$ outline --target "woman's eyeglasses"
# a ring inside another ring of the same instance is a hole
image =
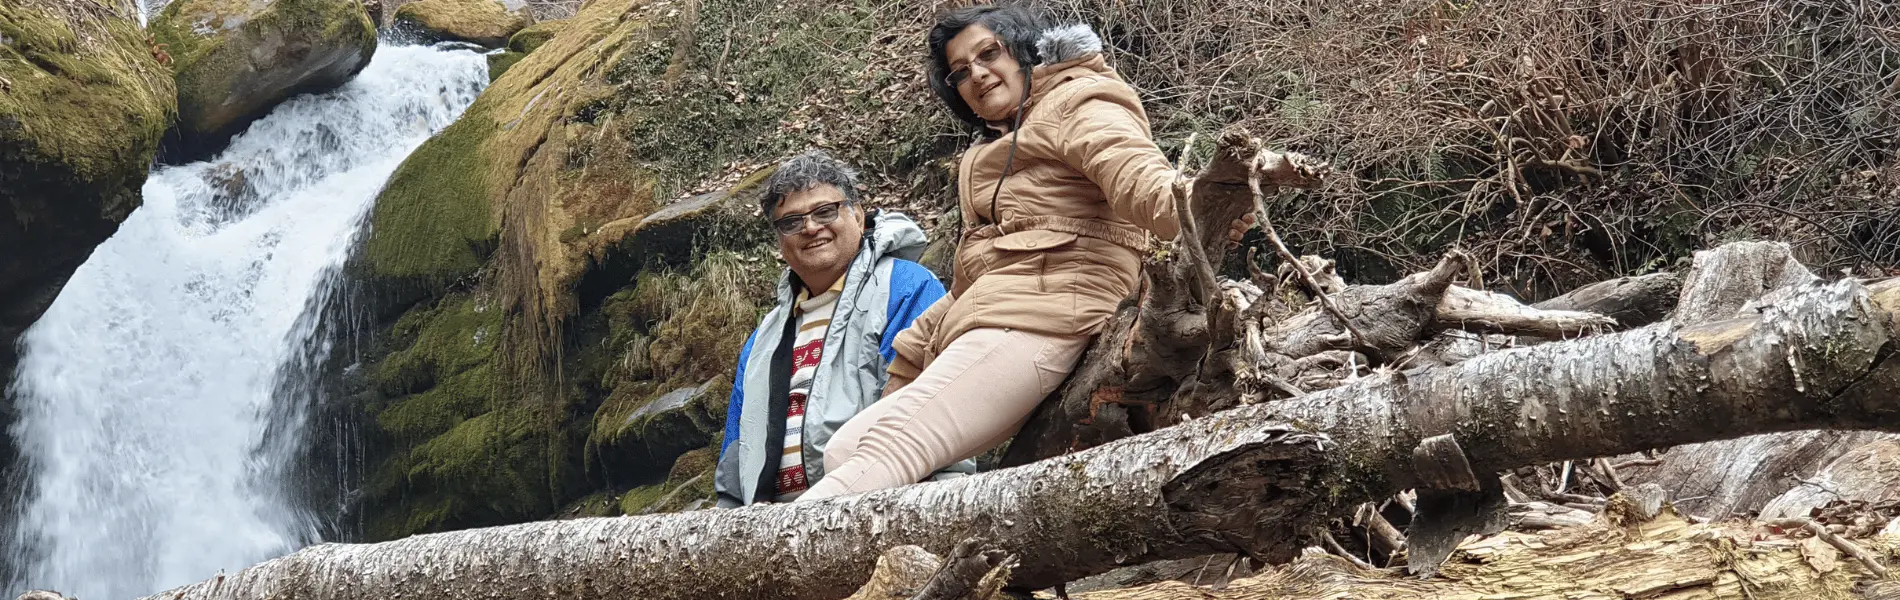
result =
[[[814,223],[821,226],[829,224],[837,220],[845,203],[841,201],[822,205],[810,212],[790,215],[774,220],[772,224],[777,233],[782,236],[790,236],[802,232],[805,228],[805,224],[807,217]]]
[[[989,45],[979,52],[973,61],[955,69],[946,76],[945,81],[950,88],[957,88],[972,76],[972,65],[979,65],[988,68],[1004,54],[1004,49],[999,43],[992,41]]]

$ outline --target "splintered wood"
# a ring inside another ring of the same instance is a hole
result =
[[[1653,520],[1622,527],[1600,520],[1589,525],[1536,533],[1510,531],[1466,541],[1436,577],[1425,581],[1402,576],[1402,570],[1365,570],[1332,555],[1309,554],[1291,563],[1216,589],[1169,582],[1136,588],[1075,595],[1076,600],[1319,600],[1429,598],[1448,600],[1623,600],[1632,598],[1682,600],[1729,598],[1770,599],[1862,599],[1882,584],[1864,565],[1817,538],[1798,539],[1758,524],[1739,523],[1695,524],[1667,509]],[[1890,566],[1900,546],[1900,534],[1888,533],[1853,542]]]

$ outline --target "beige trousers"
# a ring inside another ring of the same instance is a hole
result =
[[[899,486],[920,481],[941,468],[976,455],[1009,439],[1021,428],[1034,408],[1073,371],[1089,341],[1090,336],[1054,336],[1009,329],[977,328],[958,336],[910,383],[867,408],[837,429],[824,452],[825,476],[797,500],[805,501]]]

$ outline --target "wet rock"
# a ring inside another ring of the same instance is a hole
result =
[[[179,114],[175,137],[167,140],[167,161],[181,162],[205,158],[223,148],[230,138],[282,102],[301,93],[321,93],[342,85],[368,64],[376,48],[376,30],[369,13],[358,0],[277,0],[266,2],[237,2],[230,0],[177,0],[166,7],[150,26],[154,40],[165,45],[172,58],[178,92]]]
[[[531,53],[560,33],[565,28],[567,20],[555,20],[541,21],[522,29],[514,34],[509,38],[506,46],[509,51],[526,54]]]
[[[428,41],[457,41],[473,43],[488,48],[499,48],[508,42],[511,36],[529,25],[528,19],[521,14],[509,11],[504,5],[493,0],[423,0],[402,5],[394,15],[395,27]]]
[[[727,386],[715,379],[697,385],[671,390],[659,395],[625,417],[616,435],[596,437],[597,446],[594,451],[600,469],[612,480],[639,479],[641,474],[665,469],[688,451],[705,446],[723,427]]]

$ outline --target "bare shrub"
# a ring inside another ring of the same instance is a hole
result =
[[[1170,141],[1238,122],[1277,145],[1331,158],[1344,173],[1323,190],[1281,200],[1277,217],[1290,242],[1306,251],[1337,255],[1349,280],[1377,280],[1429,266],[1443,249],[1458,244],[1480,259],[1493,283],[1538,298],[1608,276],[1664,268],[1693,249],[1727,239],[1770,238],[1794,242],[1805,259],[1830,268],[1871,269],[1900,262],[1900,168],[1894,161],[1900,94],[1900,6],[1821,0],[1733,0],[1695,3],[1612,0],[1536,0],[1502,3],[1407,0],[1387,3],[1269,0],[1162,1],[1056,0],[1055,12],[1094,24],[1114,49],[1113,62],[1144,94],[1160,137]]]

